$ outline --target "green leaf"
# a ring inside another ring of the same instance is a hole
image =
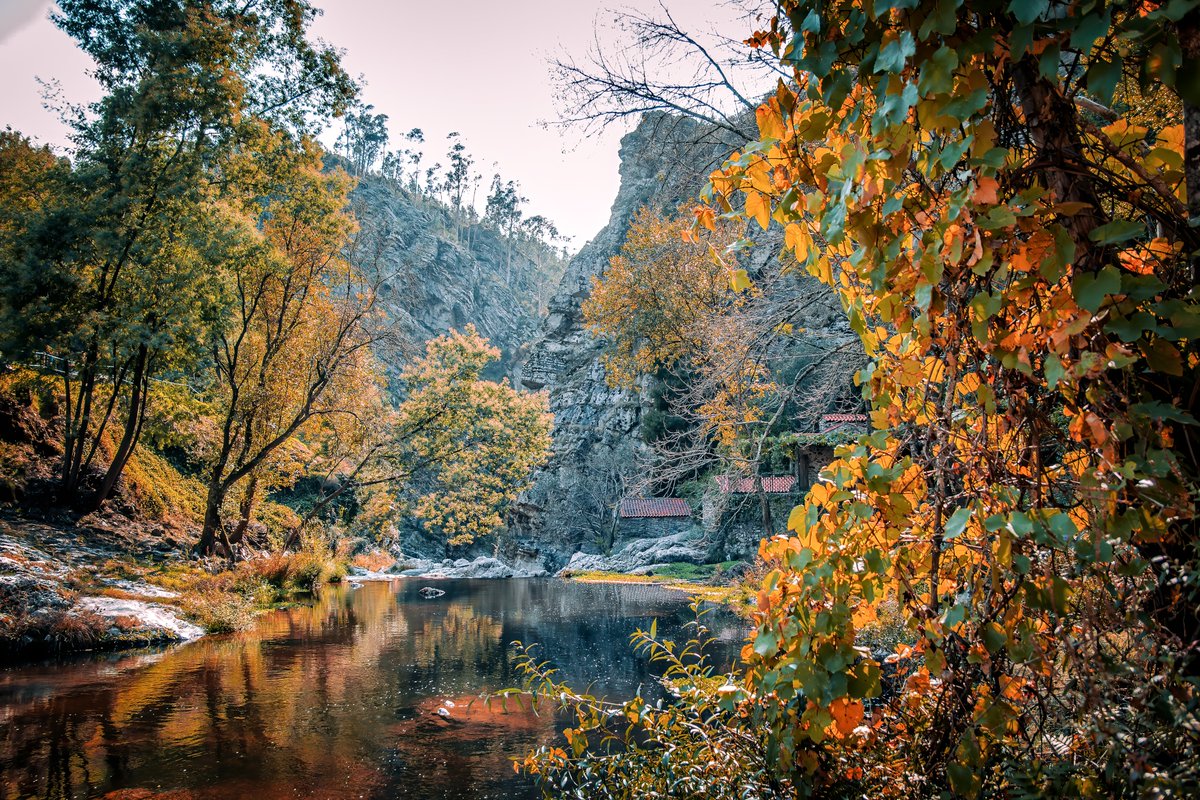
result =
[[[923,95],[943,93],[951,90],[953,86],[953,74],[959,63],[956,50],[945,45],[940,48],[922,64],[918,86],[919,93]]]
[[[800,531],[804,528],[806,509],[805,505],[796,505],[790,512],[787,523],[787,529],[791,531]]]
[[[944,526],[944,539],[948,541],[957,538],[964,530],[971,516],[972,512],[971,507],[961,507],[954,512],[947,520]]]
[[[753,648],[756,653],[763,657],[767,657],[773,655],[778,650],[779,640],[777,632],[772,628],[761,628],[755,637]]]
[[[1099,10],[1095,10],[1077,20],[1075,28],[1071,36],[1070,45],[1074,49],[1089,53],[1096,40],[1105,35],[1111,25],[1111,10],[1105,7]]]
[[[1048,388],[1053,390],[1064,375],[1065,373],[1061,360],[1056,353],[1049,353],[1045,359],[1043,369]]]
[[[1007,644],[1007,636],[1002,627],[995,622],[991,622],[984,626],[982,630],[982,639],[987,651],[994,654],[998,652]]]
[[[1035,21],[1047,11],[1050,5],[1049,0],[1010,0],[1008,7],[1018,21],[1023,25],[1027,25]]]
[[[1086,82],[1088,91],[1092,94],[1102,103],[1106,105],[1111,104],[1114,91],[1121,76],[1123,59],[1119,54],[1114,54],[1113,61],[1098,59],[1092,61],[1087,73]]]
[[[970,301],[970,306],[980,319],[985,321],[996,315],[1000,310],[1002,303],[1002,297],[985,292],[980,292]]]
[[[896,74],[903,71],[906,60],[914,55],[916,50],[914,38],[910,32],[905,29],[900,36],[883,47],[876,58],[874,72],[884,72]]]
[[[1183,424],[1192,425],[1200,424],[1193,416],[1172,405],[1157,401],[1150,401],[1132,404],[1129,410],[1136,415],[1155,420],[1164,419]]]
[[[991,231],[1006,227],[1013,226],[1016,222],[1016,217],[1012,210],[1006,205],[998,205],[990,210],[985,216],[978,221],[978,226],[983,229]]]
[[[1121,283],[1119,272],[1113,266],[1107,266],[1097,273],[1082,273],[1073,278],[1073,289],[1076,301],[1081,307],[1094,313],[1098,311],[1108,295],[1114,294],[1120,291]]]
[[[1118,219],[1104,225],[1099,226],[1088,233],[1092,241],[1102,245],[1117,243],[1145,235],[1146,229],[1144,223],[1132,220]]]
[[[870,660],[863,660],[849,670],[847,678],[847,688],[850,696],[854,698],[859,699],[878,696],[881,692],[880,676],[881,672],[878,664]]]

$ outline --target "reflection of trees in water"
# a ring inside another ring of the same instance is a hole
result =
[[[512,774],[506,759],[553,735],[552,719],[493,714],[465,704],[482,692],[517,684],[509,641],[541,642],[544,655],[564,667],[564,677],[577,684],[596,680],[596,690],[626,695],[650,678],[627,644],[629,632],[658,615],[660,632],[689,618],[678,597],[652,587],[593,586],[545,581],[447,581],[445,598],[426,602],[418,597],[419,582],[327,590],[311,605],[263,617],[251,633],[202,640],[152,657],[127,656],[13,671],[0,678],[0,797],[82,797],[126,787],[193,788],[197,797],[310,795],[312,787],[329,787],[333,796],[381,793],[397,796],[402,785],[425,798],[466,796],[467,787],[498,786]],[[454,698],[458,709],[448,721],[437,716],[437,704]],[[435,764],[449,783],[436,791],[430,788]]]

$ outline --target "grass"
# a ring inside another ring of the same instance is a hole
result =
[[[729,573],[732,567],[743,562],[728,561],[717,564],[698,565],[682,563],[666,565],[656,570],[651,574],[641,575],[596,570],[575,572],[565,575],[570,579],[582,582],[598,583],[651,584],[686,593],[713,603],[724,605],[739,613],[747,609],[754,595],[745,584],[739,581],[731,583],[722,581],[722,575]]]
[[[346,573],[346,563],[324,548],[313,545],[294,553],[277,553],[245,561],[213,571],[200,562],[170,561],[155,565],[140,565],[131,561],[111,560],[102,566],[99,574],[147,583],[175,592],[178,598],[150,598],[154,602],[177,607],[190,619],[210,633],[232,632],[250,627],[258,613],[279,607],[299,595],[310,594],[325,583],[338,582]],[[111,587],[98,586],[94,588],[98,594],[129,599],[141,599],[134,593]]]

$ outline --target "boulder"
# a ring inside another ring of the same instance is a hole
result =
[[[673,563],[682,563],[705,564],[706,548],[702,535],[699,531],[689,530],[667,536],[631,540],[609,555],[575,553],[560,574],[584,571],[603,571],[644,574],[653,568]]]

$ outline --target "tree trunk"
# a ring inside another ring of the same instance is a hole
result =
[[[220,509],[226,491],[219,480],[213,481],[210,485],[207,497],[204,522],[200,538],[195,548],[197,553],[202,556],[209,556],[216,552],[217,535],[222,523]]]
[[[252,475],[248,482],[239,506],[239,521],[234,531],[229,537],[229,543],[235,546],[241,543],[248,528],[257,499],[258,475]]]
[[[125,424],[122,438],[93,501],[92,510],[98,510],[108,498],[121,475],[138,441],[145,414],[145,410],[148,399],[148,386],[149,350],[144,342],[139,347],[135,362],[130,405]]]

